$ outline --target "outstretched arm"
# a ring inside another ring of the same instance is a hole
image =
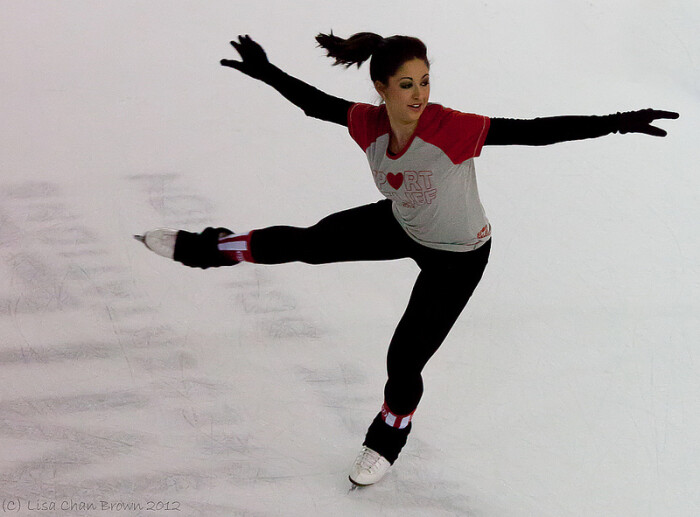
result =
[[[679,113],[647,109],[639,111],[620,113],[604,116],[567,116],[540,118],[525,120],[498,118],[492,118],[490,128],[484,145],[547,145],[560,142],[600,137],[612,133],[644,133],[649,135],[662,137],[668,134],[664,130],[651,125],[656,119],[678,119]]]
[[[241,61],[222,59],[221,65],[236,69],[273,87],[291,102],[303,110],[306,115],[342,125],[347,127],[347,113],[353,102],[329,95],[300,80],[290,76],[269,62],[265,52],[259,44],[247,36],[239,36],[239,41],[232,41],[231,43],[241,56]]]

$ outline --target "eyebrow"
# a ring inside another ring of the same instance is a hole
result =
[[[399,80],[406,79],[413,80],[413,78],[411,77],[403,77]],[[427,73],[421,78],[426,78],[424,77],[429,76],[429,73]]]

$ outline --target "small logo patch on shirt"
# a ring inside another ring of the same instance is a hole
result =
[[[485,225],[480,231],[477,236],[480,239],[482,239],[490,235],[490,229],[489,225]]]

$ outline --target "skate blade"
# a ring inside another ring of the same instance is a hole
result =
[[[135,239],[143,243],[148,249],[157,254],[166,258],[173,259],[174,255],[175,245],[177,238],[178,230],[166,228],[159,228],[145,232],[143,235],[134,235]]]
[[[358,489],[362,489],[372,485],[367,485],[359,484],[354,481],[348,475],[348,478],[351,483],[351,485],[348,491],[348,493],[354,492],[358,490]]]

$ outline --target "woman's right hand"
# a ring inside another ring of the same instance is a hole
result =
[[[237,50],[241,57],[241,61],[224,59],[220,61],[221,65],[236,69],[256,79],[262,79],[271,66],[264,50],[261,46],[247,35],[243,36],[239,36],[239,41],[231,41],[231,45]]]

